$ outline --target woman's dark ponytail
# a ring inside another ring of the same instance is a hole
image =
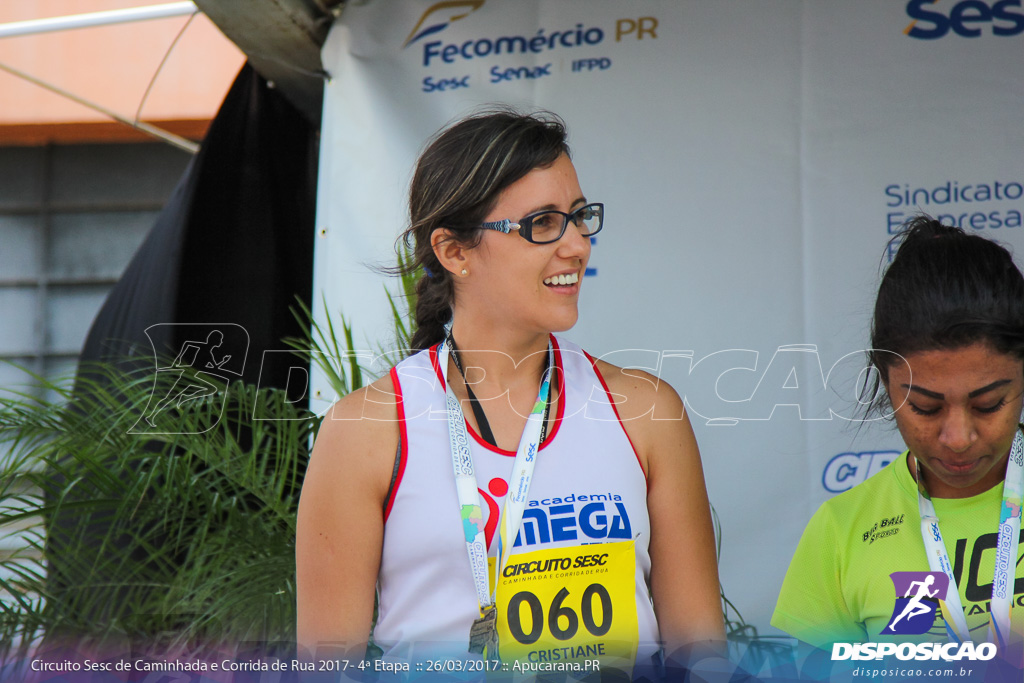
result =
[[[906,356],[921,351],[962,348],[979,342],[987,344],[995,351],[1024,359],[1024,278],[1007,250],[995,242],[939,222],[923,213],[907,221],[893,240],[899,247],[880,284],[872,322],[869,365],[877,371],[865,387],[866,415],[885,414],[890,408],[883,385],[887,380],[889,368]]]
[[[442,274],[434,271],[421,277],[416,286],[417,302],[414,314],[415,329],[411,341],[412,349],[417,350],[428,348],[444,338],[444,328],[451,318],[451,310],[454,299],[454,292],[450,274],[442,270]]]

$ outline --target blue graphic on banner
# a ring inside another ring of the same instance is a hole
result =
[[[841,453],[833,457],[825,467],[822,477],[822,483],[825,489],[833,493],[839,493],[850,489],[862,482],[888,465],[900,455],[900,451],[890,450],[853,453],[849,452]]]

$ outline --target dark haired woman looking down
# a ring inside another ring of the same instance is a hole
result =
[[[920,216],[905,225],[898,250],[880,285],[873,318],[870,363],[877,371],[873,408],[892,415],[908,450],[875,476],[824,503],[807,526],[789,568],[771,623],[815,647],[871,641],[954,643],[946,652],[959,652],[963,644],[994,643],[1002,657],[1021,666],[1021,635],[1024,631],[1024,567],[1021,561],[1020,518],[1024,457],[1019,426],[1024,388],[1024,279],[1007,251],[996,243]]]

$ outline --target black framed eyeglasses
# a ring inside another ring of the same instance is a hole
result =
[[[597,234],[603,227],[604,203],[591,203],[569,213],[552,210],[537,212],[524,217],[517,222],[506,219],[481,224],[480,228],[498,231],[507,234],[514,230],[518,231],[519,235],[529,242],[536,244],[545,244],[552,243],[560,239],[571,221],[582,237],[587,237]]]

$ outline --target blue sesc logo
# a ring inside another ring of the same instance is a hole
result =
[[[894,585],[896,598],[893,612],[888,624],[881,634],[892,635],[920,635],[929,631],[934,623],[937,608],[945,598],[949,583],[946,575],[941,572],[893,572],[890,577]]]
[[[484,5],[485,0],[445,0],[431,5],[424,13],[403,44],[403,49],[425,37],[440,32],[453,22],[464,18]]]
[[[906,7],[906,13],[913,21],[905,27],[903,34],[916,39],[931,40],[942,38],[951,32],[964,38],[974,38],[987,34],[998,36],[1017,36],[1024,33],[1024,14],[1021,10],[1022,0],[1000,0],[996,2],[985,2],[981,0],[962,0],[958,2],[944,2],[940,0],[910,0]]]

